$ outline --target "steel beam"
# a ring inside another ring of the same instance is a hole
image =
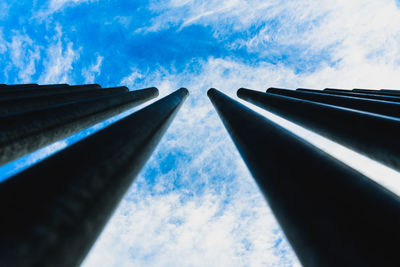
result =
[[[21,112],[30,110],[38,108],[48,107],[54,105],[77,101],[93,97],[97,97],[110,95],[129,91],[128,87],[115,87],[111,88],[108,88],[76,92],[67,93],[53,94],[41,96],[33,96],[16,98],[4,99],[0,99],[0,115],[7,114],[13,112]]]
[[[298,88],[300,89],[296,89],[296,91],[310,92],[314,92],[322,94],[337,95],[349,96],[353,97],[369,99],[374,99],[379,100],[396,102],[400,102],[400,95],[398,96],[392,96],[384,95],[386,96],[381,95],[371,94],[357,93],[349,90],[337,91],[316,90],[314,89],[306,89]]]
[[[58,94],[62,93],[75,92],[91,90],[101,89],[101,86],[97,84],[90,84],[86,85],[82,85],[72,86],[60,87],[42,88],[44,89],[36,88],[30,88],[26,90],[0,90],[0,99],[24,97],[33,96],[41,96],[53,94]]]
[[[0,266],[79,266],[119,202],[155,148],[188,94],[187,89],[181,89],[168,96],[76,143],[9,179],[0,184],[0,208],[2,215],[0,222]]]
[[[400,241],[400,200],[396,195],[349,167],[269,120],[214,89],[209,89],[208,95],[237,148],[268,202],[284,232],[303,265],[311,267],[363,266],[367,267],[390,266],[398,266],[398,245]]]
[[[254,91],[245,89],[239,89],[237,95],[243,99],[277,114],[314,131],[335,141],[398,170],[400,170],[400,143],[396,141],[400,135],[400,119],[392,117],[384,116],[326,104],[317,103],[312,101]]]
[[[360,110],[368,112],[377,113],[383,115],[389,116],[400,117],[400,103],[379,100],[367,99],[363,99],[355,97],[324,94],[313,92],[299,91],[293,90],[281,89],[269,88],[266,93],[271,93],[279,95],[287,96],[316,102],[328,104]]]
[[[4,164],[54,142],[60,140],[106,119],[123,111],[143,103],[148,100],[157,96],[159,91],[155,88],[149,88],[140,90],[113,95],[87,99],[74,103],[67,103],[28,112],[18,113],[0,116],[0,165]]]

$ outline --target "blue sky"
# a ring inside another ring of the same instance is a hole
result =
[[[294,254],[206,96],[207,89],[213,86],[232,96],[240,86],[262,90],[269,87],[304,88],[336,87],[341,88],[400,88],[400,12],[398,0],[323,0],[319,1],[279,0],[164,0],[153,1],[87,0],[10,1],[0,2],[0,83],[100,83],[103,87],[123,85],[136,89],[152,86],[159,87],[161,97],[183,86],[190,90],[190,95],[150,160],[128,192],[85,261],[83,266],[300,266]],[[349,163],[374,179],[389,178],[383,182],[397,192],[400,187],[395,181],[400,175],[303,130],[303,136],[336,156],[347,155]],[[15,168],[27,165],[107,124],[103,123],[0,169],[1,176],[5,177]]]

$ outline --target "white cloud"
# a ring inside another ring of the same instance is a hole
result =
[[[36,64],[40,59],[40,47],[34,44],[33,40],[27,35],[24,35],[18,32],[17,32],[11,37],[11,42],[7,43],[0,48],[4,52],[8,51],[10,58],[10,62],[7,67],[5,71],[9,70],[14,71],[15,67],[18,71],[18,82],[25,83],[32,81],[32,77],[36,72]]]
[[[85,81],[85,83],[94,83],[95,78],[99,75],[101,74],[101,67],[104,57],[98,55],[95,63],[87,68],[84,68],[82,71],[82,76],[84,77]]]
[[[41,83],[45,84],[52,83],[64,83],[70,81],[71,79],[70,75],[73,69],[73,63],[79,59],[79,49],[74,51],[73,43],[69,41],[65,41],[62,37],[62,30],[60,26],[56,26],[56,30],[57,34],[52,38],[53,42],[49,46],[46,51],[46,57],[43,64],[44,66],[44,70],[39,79]]]
[[[97,1],[98,0],[50,0],[48,4],[47,10],[41,15],[48,15],[55,12],[59,11],[65,8],[70,6],[74,6],[79,5],[85,3],[89,3]]]

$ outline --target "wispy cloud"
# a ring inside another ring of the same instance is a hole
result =
[[[40,47],[34,44],[33,40],[27,35],[16,32],[12,38],[10,42],[3,46],[1,50],[8,52],[10,57],[10,61],[5,71],[9,70],[14,71],[16,68],[18,72],[18,77],[17,81],[21,83],[26,83],[31,81],[33,76],[36,72],[36,64],[40,59]]]
[[[40,13],[40,16],[44,16],[49,15],[56,12],[60,11],[65,8],[68,7],[72,7],[80,4],[89,3],[97,1],[98,0],[49,0],[48,4],[46,9]]]
[[[62,28],[57,25],[56,30],[57,34],[53,37],[53,41],[46,50],[46,58],[43,64],[45,69],[39,79],[41,83],[62,83],[69,82],[71,78],[69,76],[73,69],[73,63],[79,59],[79,49],[74,50],[72,41],[65,41],[62,37]]]
[[[85,83],[94,83],[96,76],[97,76],[101,74],[101,67],[104,57],[98,55],[95,63],[87,68],[85,68],[82,70],[82,74],[85,80]]]

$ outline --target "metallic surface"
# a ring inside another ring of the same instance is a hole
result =
[[[270,93],[302,99],[318,102],[328,104],[350,108],[369,112],[376,113],[389,116],[400,117],[400,103],[396,103],[387,101],[368,99],[363,99],[355,97],[334,95],[324,94],[313,92],[307,92],[303,91],[282,89],[271,88],[267,90],[267,93]]]
[[[41,109],[37,109],[29,112],[13,113],[9,115],[0,116],[0,164],[4,164],[54,142],[60,140],[106,119],[123,111],[143,103],[152,98],[158,96],[158,90],[154,88],[139,90],[107,96],[86,99],[78,102],[62,104]]]
[[[0,115],[7,114],[13,112],[19,112],[26,111],[37,108],[41,108],[58,104],[66,103],[80,100],[92,97],[97,97],[115,94],[129,91],[128,87],[115,87],[113,88],[108,88],[92,90],[65,93],[44,95],[42,96],[33,96],[14,98],[4,99],[0,99]]]
[[[352,90],[336,89],[327,88],[323,90],[325,91],[336,92],[349,92],[358,93],[369,94],[387,96],[398,96],[398,94],[396,93],[380,91],[380,90],[362,89],[354,89]]]
[[[89,90],[101,89],[101,86],[97,84],[90,84],[86,85],[71,86],[59,87],[55,87],[45,88],[41,89],[40,87],[29,88],[25,90],[0,90],[0,99],[13,98],[32,96],[42,96],[52,94],[56,94],[72,92],[86,91]]]
[[[286,118],[302,126],[314,131],[335,141],[398,170],[400,170],[400,142],[397,142],[400,132],[400,119],[355,110],[346,108],[283,96],[243,89],[239,89],[237,93],[239,97],[243,99]]]
[[[361,174],[262,116],[214,89],[210,89],[208,95],[241,155],[267,200],[277,219],[303,265],[312,267],[363,266],[398,266],[398,246],[400,239],[400,198]]]
[[[354,97],[370,99],[383,100],[385,101],[400,102],[400,94],[399,96],[379,95],[373,94],[357,93],[353,91],[348,90],[332,91],[321,90],[309,89],[305,89],[300,88],[295,90],[297,91],[312,92],[321,93],[319,94],[338,95],[349,96]]]
[[[0,222],[0,266],[79,266],[124,194],[151,154],[176,114],[189,92],[185,89],[180,89],[166,97],[72,145],[0,184],[0,208],[2,215]]]

